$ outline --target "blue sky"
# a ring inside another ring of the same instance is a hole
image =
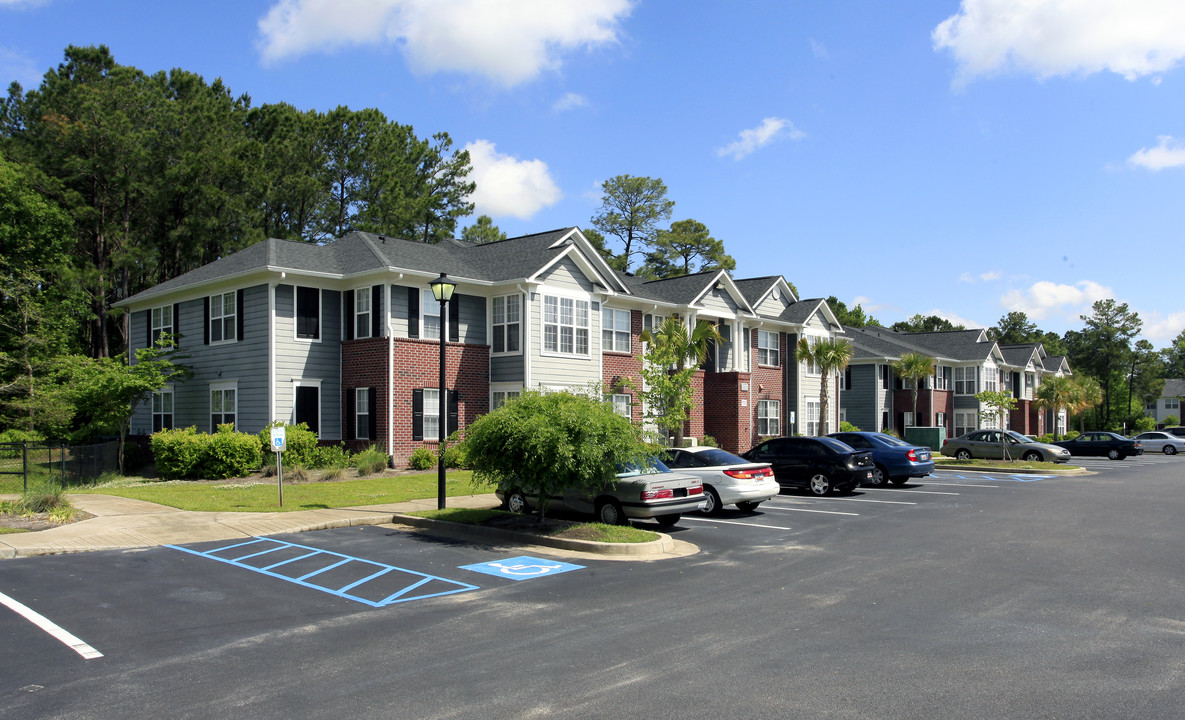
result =
[[[710,3],[615,0],[245,0],[224,2],[0,0],[0,80],[35,87],[68,45],[108,44],[117,61],[149,72],[181,66],[251,96],[255,104],[284,101],[301,108],[375,107],[424,136],[443,130],[473,155],[478,209],[511,235],[591,223],[603,180],[619,174],[661,177],[676,203],[673,218],[703,221],[736,259],[738,278],[782,273],[806,297],[836,296],[850,306],[859,302],[885,325],[918,313],[936,314],[970,326],[990,326],[1011,309],[1023,310],[1044,330],[1078,329],[1093,300],[1109,297],[1128,304],[1144,319],[1144,336],[1163,348],[1185,327],[1182,228],[1185,182],[1185,5],[1178,0],[962,0]]]

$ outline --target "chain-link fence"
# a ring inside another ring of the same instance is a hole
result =
[[[23,490],[27,491],[30,485],[50,480],[64,486],[83,484],[94,480],[105,473],[118,471],[119,441],[113,440],[95,444],[74,446],[37,444],[24,442],[0,443],[0,476],[21,476]]]

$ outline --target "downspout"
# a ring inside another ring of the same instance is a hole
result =
[[[268,337],[268,424],[276,419],[276,393],[275,389],[276,377],[276,344],[275,335],[277,331],[276,325],[275,290],[279,281],[271,281],[268,286],[268,324],[269,328]],[[281,279],[286,278],[286,272],[280,272]]]
[[[532,325],[530,292],[519,283],[515,286],[523,296],[523,323],[525,331],[522,344],[523,356],[523,386],[524,390],[531,388],[531,331]]]
[[[387,454],[389,458],[393,458],[394,442],[393,432],[394,428],[393,414],[394,406],[394,371],[393,367],[394,359],[394,332],[392,312],[393,300],[392,282],[387,282],[385,286],[385,323],[388,342],[387,379],[387,390],[386,394],[387,404],[386,420],[387,440]],[[399,282],[405,275],[400,272],[394,282]]]

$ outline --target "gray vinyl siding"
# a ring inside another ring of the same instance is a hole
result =
[[[487,344],[487,316],[486,307],[487,299],[483,297],[464,294],[454,295],[454,301],[459,300],[459,341],[466,344]]]
[[[491,357],[490,366],[491,370],[490,383],[525,383],[525,363],[523,354],[515,355],[500,355]]]
[[[292,423],[294,415],[295,380],[320,381],[320,419],[319,438],[333,440],[341,438],[341,395],[340,382],[342,318],[341,293],[337,291],[321,290],[321,340],[317,342],[295,339],[294,287],[290,285],[278,285],[275,290],[276,325],[275,366],[275,419]]]
[[[589,304],[589,356],[543,354],[544,297],[549,289],[545,287],[531,294],[529,316],[530,320],[527,349],[531,354],[531,382],[533,386],[581,386],[601,381],[601,319],[600,304],[593,301],[591,294],[585,298]],[[565,260],[547,273],[546,280],[549,287],[562,288],[569,293],[559,297],[571,297],[573,289],[590,290],[592,286],[571,260]]]
[[[766,296],[765,300],[759,304],[755,309],[759,315],[770,317],[777,317],[783,312],[787,305],[784,299],[773,299],[772,294]]]
[[[407,286],[391,285],[391,314],[394,337],[403,338],[409,337],[408,330],[409,323],[408,312],[408,290]]]
[[[846,412],[848,422],[866,431],[872,431],[877,429],[883,405],[883,393],[880,389],[880,381],[876,364],[850,365],[852,384],[852,389],[841,393],[841,406]]]
[[[593,288],[592,282],[587,278],[574,261],[566,258],[539,277],[539,282],[545,285],[565,288],[570,290],[575,289],[592,292]]]
[[[979,402],[974,395],[953,395],[953,409],[959,411],[973,410],[977,411],[981,408]]]
[[[704,309],[705,314],[710,315],[714,313],[721,314],[726,317],[735,315],[737,309],[737,305],[727,291],[712,289],[702,300],[700,304]]]
[[[798,434],[801,428],[805,428],[800,407],[802,407],[799,368],[797,353],[798,333],[782,333],[786,344],[786,350],[783,361],[783,376],[785,385],[784,398],[786,418],[789,426],[789,416],[787,411],[792,409],[796,412],[795,421],[788,434]],[[757,359],[754,355],[754,364]]]

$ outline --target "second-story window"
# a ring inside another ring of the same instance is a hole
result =
[[[154,307],[151,312],[151,334],[152,342],[154,345],[160,335],[165,333],[174,334],[173,320],[174,318],[172,306]]]
[[[238,310],[236,300],[236,294],[234,291],[210,296],[210,320],[209,337],[211,342],[227,341],[236,339],[237,316]]]
[[[371,304],[371,293],[369,288],[362,288],[354,291],[355,335],[356,338],[369,338],[371,334],[372,321],[371,316],[372,311]]]
[[[320,338],[320,292],[319,288],[296,287],[296,338],[315,340]]]
[[[423,290],[421,305],[422,310],[421,317],[422,327],[421,338],[439,340],[442,332],[442,319],[440,313],[440,304],[433,296],[431,290]]]
[[[543,335],[543,351],[563,354],[588,355],[589,302],[585,300],[552,296],[544,296]]]
[[[623,352],[627,353],[631,351],[630,311],[626,310],[603,308],[602,313],[602,350],[612,352]]]
[[[769,332],[758,329],[758,365],[778,366],[780,362],[779,334],[775,332]]]
[[[521,296],[516,294],[502,297],[496,297],[492,299],[493,333],[492,352],[499,353],[503,352],[512,353],[520,351],[521,304]]]
[[[958,367],[954,369],[954,376],[955,394],[962,395],[972,395],[976,394],[976,378],[977,368],[971,367]]]

